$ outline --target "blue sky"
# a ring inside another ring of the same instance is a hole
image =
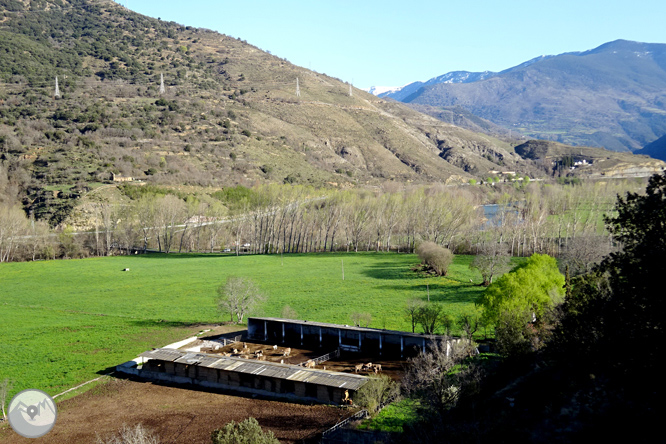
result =
[[[116,0],[136,12],[187,25],[208,28],[243,40],[298,65],[348,81],[361,89],[375,85],[400,86],[418,80],[425,80],[455,70],[480,71],[500,71],[540,55],[587,50],[609,41],[623,39],[654,43],[666,43],[666,1],[646,0],[560,0],[555,2],[479,0],[472,2],[462,0],[457,2],[416,0],[409,1],[319,1],[189,0]]]

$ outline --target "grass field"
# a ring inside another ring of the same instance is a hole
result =
[[[7,377],[14,381],[14,393],[26,388],[41,388],[52,395],[97,376],[99,372],[135,357],[138,353],[185,337],[200,330],[200,325],[229,320],[228,316],[217,313],[214,301],[216,289],[229,275],[248,276],[258,284],[268,299],[253,315],[279,316],[284,305],[290,305],[301,319],[348,324],[353,311],[372,313],[371,327],[407,330],[411,327],[401,312],[406,300],[413,297],[426,298],[426,283],[429,287],[431,301],[443,304],[452,316],[473,309],[473,300],[483,290],[469,281],[481,282],[480,276],[468,268],[471,257],[457,256],[448,277],[424,277],[410,270],[419,260],[413,254],[351,254],[289,255],[283,256],[149,255],[0,264],[0,379]],[[341,280],[343,260],[345,281]]]

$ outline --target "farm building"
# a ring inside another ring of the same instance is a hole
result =
[[[367,382],[368,378],[364,376],[307,368],[299,366],[201,353],[195,353],[170,349],[157,349],[143,353],[139,356],[144,362],[141,368],[127,368],[119,370],[146,378],[181,383],[186,383],[214,388],[230,389],[238,391],[315,401],[325,403],[340,404],[345,397],[345,391],[350,397],[363,385]]]
[[[425,336],[420,334],[398,331],[386,330],[316,322],[265,317],[248,318],[248,337],[253,340],[314,347],[319,348],[339,348],[345,351],[357,352],[370,355],[389,355],[403,357],[416,354],[420,351],[425,349],[434,341],[442,339],[442,336]]]

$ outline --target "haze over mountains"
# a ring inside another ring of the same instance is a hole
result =
[[[556,141],[572,145],[604,147],[611,150],[637,152],[666,133],[666,45],[617,40],[588,51],[539,57],[499,73],[476,73],[452,72],[427,81],[409,84],[398,91],[379,95],[411,104],[426,105],[440,108],[459,107],[503,127],[517,131],[528,137]]]

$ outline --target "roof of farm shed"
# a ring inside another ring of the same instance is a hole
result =
[[[266,321],[307,326],[313,326],[325,328],[334,328],[359,332],[365,332],[386,335],[393,335],[418,338],[425,338],[426,340],[441,339],[445,339],[445,336],[437,335],[427,335],[402,331],[379,329],[346,325],[317,322],[313,321],[301,320],[286,319],[270,317],[252,317],[248,319],[248,323],[252,321]]]
[[[144,358],[217,369],[242,373],[295,381],[346,389],[357,390],[370,379],[364,376],[314,369],[307,369],[301,366],[260,361],[231,357],[227,357],[202,353],[195,353],[169,349],[155,349],[138,355]]]

